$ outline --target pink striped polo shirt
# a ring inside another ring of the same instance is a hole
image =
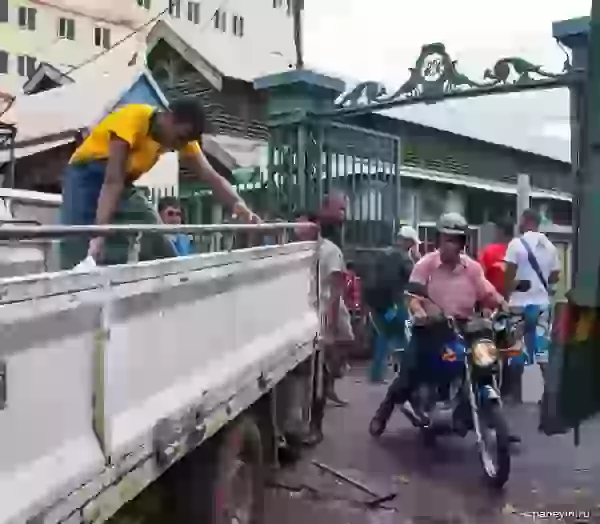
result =
[[[436,250],[424,256],[415,266],[410,277],[410,281],[426,285],[430,298],[443,309],[446,314],[459,318],[467,319],[473,317],[475,304],[479,301],[487,305],[499,305],[501,298],[492,285],[485,277],[482,268],[479,263],[466,255],[461,255],[460,261],[455,268],[450,268],[441,262],[439,251]],[[424,308],[428,314],[434,314],[439,311],[430,301],[424,300]]]

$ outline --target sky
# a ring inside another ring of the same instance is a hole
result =
[[[590,14],[591,0],[505,0],[501,2],[467,0],[305,0],[304,37],[305,60],[308,66],[339,76],[349,81],[378,80],[393,90],[403,83],[423,44],[433,42],[443,42],[453,59],[458,60],[458,69],[475,80],[482,78],[483,71],[494,64],[497,59],[516,55],[555,71],[561,71],[565,56],[552,37],[552,22]],[[426,106],[419,105],[394,110],[391,115],[490,141],[536,152],[564,160],[569,160],[568,91],[563,89],[447,102]]]

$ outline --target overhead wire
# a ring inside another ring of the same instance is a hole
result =
[[[135,36],[151,25],[157,22],[170,8],[167,7],[143,24],[137,27],[115,42],[115,43],[99,52],[92,55],[84,61],[61,72],[63,75],[67,76],[80,69],[97,61],[98,59],[107,54],[131,38]],[[14,104],[17,99],[25,94],[21,93],[18,95],[13,96],[4,109],[0,113],[1,118]],[[53,45],[58,41],[54,41],[51,45]]]
[[[210,24],[211,22],[217,14],[218,13],[223,10],[227,9],[227,8],[229,4],[229,0],[220,0],[217,5],[217,6],[214,10],[213,14],[207,20],[204,24],[200,26],[199,31],[201,32],[205,31]]]
[[[170,8],[167,7],[146,22],[123,37],[107,48],[93,55],[79,64],[66,70],[63,74],[67,76],[72,73],[94,62],[128,40],[136,35],[149,26],[157,22]]]
[[[67,76],[97,61],[98,59],[107,54],[131,38],[137,35],[145,29],[159,21],[165,14],[171,10],[170,5],[164,9],[143,24],[139,26],[107,48],[99,52],[94,54],[84,61],[61,72],[63,75]],[[229,4],[229,0],[221,0],[215,9],[212,16],[199,29],[202,33],[209,26],[215,15],[222,10],[226,9]],[[5,108],[0,113],[0,118],[10,109],[15,102],[22,94],[19,94],[12,97]],[[54,42],[50,45],[53,45],[57,42]]]

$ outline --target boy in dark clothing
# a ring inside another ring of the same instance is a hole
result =
[[[405,341],[405,323],[407,319],[406,310],[404,306],[404,291],[414,264],[407,250],[400,246],[393,246],[377,254],[374,268],[375,274],[374,282],[367,294],[367,300],[372,311],[376,330],[375,347],[371,372],[371,382],[382,382],[388,355],[389,340],[394,339],[403,345]]]

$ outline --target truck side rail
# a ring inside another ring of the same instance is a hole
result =
[[[319,329],[318,317],[307,298],[315,274],[317,242],[296,242],[98,268],[92,272],[64,271],[0,279],[0,524],[35,522],[101,523],[106,520],[187,452],[195,448],[256,401],[315,350],[313,341]],[[77,234],[92,235],[128,232],[186,232],[218,234],[276,231],[282,234],[300,224],[181,226],[0,226],[0,239],[38,239]]]

